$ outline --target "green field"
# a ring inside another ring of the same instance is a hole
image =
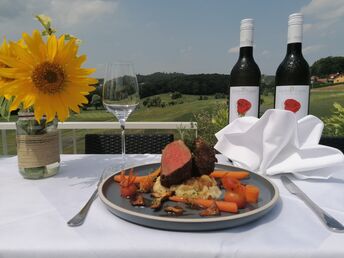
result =
[[[226,99],[215,99],[214,96],[208,96],[208,100],[199,100],[199,96],[191,95],[183,95],[183,97],[174,101],[181,101],[184,103],[171,106],[167,106],[163,108],[159,107],[153,107],[147,108],[142,105],[130,116],[128,121],[159,121],[163,122],[168,121],[194,121],[194,117],[193,114],[209,111],[210,112],[216,108],[218,104],[226,103]],[[333,109],[333,103],[337,102],[344,106],[344,85],[333,88],[329,87],[329,91],[325,88],[312,91],[311,98],[310,113],[320,118],[330,115]],[[73,114],[68,121],[116,121],[116,119],[109,113],[102,109],[102,110],[89,109],[78,114]],[[73,153],[72,140],[73,131],[63,130],[63,139],[64,153]],[[78,151],[82,153],[84,150],[84,144],[83,140],[84,136],[88,131],[84,130],[76,131]],[[15,154],[15,132],[7,132],[7,139],[9,147],[9,154]],[[261,112],[273,107],[273,95],[263,96],[264,103],[261,108]],[[171,101],[170,94],[161,94],[160,97],[163,102],[168,103]],[[11,117],[11,121],[16,121],[16,116]],[[102,132],[102,130],[93,130],[92,133],[98,132]],[[2,146],[1,138],[0,140],[0,145]]]
[[[185,103],[172,106],[168,106],[164,108],[153,107],[147,108],[142,106],[129,117],[129,121],[193,121],[193,114],[205,111],[211,111],[220,103],[226,103],[226,99],[216,99],[212,96],[208,96],[208,100],[199,100],[199,96],[187,95],[182,95],[184,96],[180,99]],[[333,103],[337,102],[344,106],[344,86],[334,91],[312,91],[311,96],[310,113],[318,117],[322,117],[329,116],[333,110]],[[88,110],[72,116],[68,121],[115,121],[112,115],[102,110]],[[263,112],[268,109],[273,107],[273,95],[263,96],[264,102],[260,110]],[[171,100],[169,94],[160,94],[162,101],[168,102]]]

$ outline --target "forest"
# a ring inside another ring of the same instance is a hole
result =
[[[217,93],[228,94],[229,90],[229,74],[219,74],[215,73],[211,74],[195,74],[173,73],[156,72],[156,73],[145,75],[138,74],[137,77],[140,88],[140,96],[143,98],[165,93],[174,92],[179,92],[183,94],[196,95],[212,95]],[[344,57],[339,56],[333,57],[329,56],[329,57],[319,59],[310,66],[311,74],[316,76],[323,77],[333,73],[344,73]],[[261,80],[261,93],[265,95],[274,90],[274,75],[262,75]],[[101,86],[87,98],[91,101],[92,95],[96,94],[101,96]]]

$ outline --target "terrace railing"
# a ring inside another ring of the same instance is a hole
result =
[[[120,129],[120,124],[117,122],[65,122],[63,123],[59,122],[58,126],[59,130],[60,153],[63,153],[63,137],[62,130],[72,130],[72,137],[73,153],[76,154],[77,152],[77,130],[112,129]],[[126,122],[126,129],[144,130],[148,129],[163,130],[194,130],[195,135],[197,138],[197,123],[193,122]],[[8,155],[8,146],[7,131],[16,129],[15,122],[0,122],[0,126],[2,143],[2,155]]]

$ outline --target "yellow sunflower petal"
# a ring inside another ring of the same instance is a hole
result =
[[[47,44],[47,57],[49,61],[53,61],[55,57],[57,51],[58,43],[55,35],[50,35],[52,36],[49,36]]]
[[[37,122],[40,122],[43,116],[44,112],[42,105],[35,105],[34,111],[34,115]]]
[[[40,48],[39,44],[28,34],[24,32],[22,35],[22,37],[28,49],[36,59],[38,62],[40,58],[40,52],[39,48]]]
[[[75,39],[70,39],[60,50],[59,48],[59,53],[57,53],[56,57],[56,61],[62,63],[68,64],[75,56],[76,52],[76,46]]]
[[[26,95],[25,99],[23,101],[24,109],[27,109],[35,104],[36,98],[34,95]]]
[[[59,107],[57,111],[57,115],[60,121],[64,121],[68,118],[69,114],[68,108],[64,103],[63,99],[61,98],[60,94],[58,94],[55,100],[58,106]]]
[[[53,100],[54,98],[48,95],[44,94],[40,94],[38,103],[36,104],[39,105],[42,109],[44,111],[42,111],[46,116],[47,123],[53,120],[55,118],[56,112],[54,109]]]
[[[15,68],[0,68],[0,76],[8,78],[16,78],[17,74],[18,76],[19,69]],[[3,60],[5,59],[1,59],[1,58],[0,56],[0,60]]]
[[[62,35],[58,40],[58,49],[60,52],[63,48],[65,41],[65,35]]]
[[[20,96],[16,96],[10,106],[10,111],[14,111],[14,110],[18,109],[18,108],[22,101],[22,97]]]
[[[16,43],[11,43],[10,46],[15,56],[13,59],[17,64],[16,66],[20,65],[21,67],[26,66],[32,66],[34,63],[35,65],[35,60],[31,54],[27,51],[26,51],[24,47],[20,46],[20,44]],[[10,66],[13,67],[13,65]]]

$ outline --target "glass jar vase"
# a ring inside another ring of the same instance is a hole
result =
[[[38,179],[52,176],[58,173],[60,165],[60,159],[59,144],[58,131],[57,129],[58,123],[57,119],[47,123],[44,116],[40,121],[41,122],[36,121],[33,112],[19,112],[16,124],[16,132],[17,150],[19,171],[24,178],[29,179]]]

